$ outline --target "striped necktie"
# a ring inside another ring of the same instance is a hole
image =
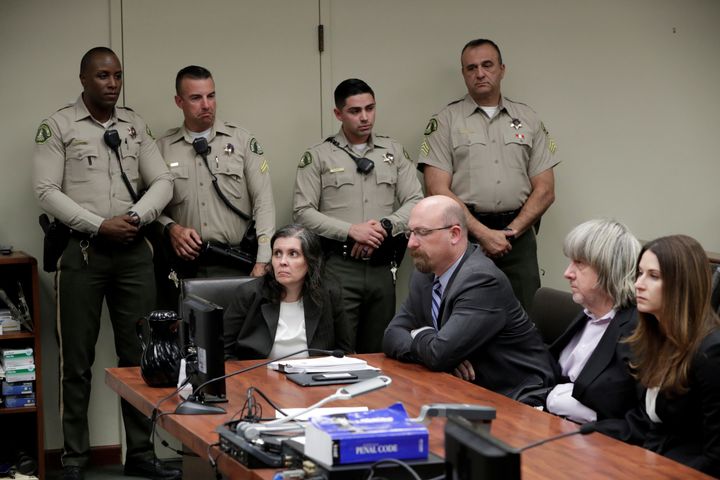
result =
[[[441,284],[438,277],[436,277],[433,283],[432,292],[432,316],[433,324],[436,330],[439,330],[438,319],[439,308],[441,303],[442,294],[441,293]]]

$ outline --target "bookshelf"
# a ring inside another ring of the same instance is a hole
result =
[[[0,407],[0,421],[3,433],[0,437],[0,451],[12,455],[20,450],[34,458],[38,467],[36,474],[38,478],[45,478],[44,434],[42,380],[41,343],[40,333],[41,321],[39,303],[39,284],[37,262],[35,258],[21,251],[17,251],[7,255],[0,255],[0,288],[4,289],[11,300],[17,303],[18,297],[17,281],[21,283],[34,325],[34,331],[7,332],[0,336],[0,348],[19,349],[33,347],[36,378],[34,382],[36,401],[36,407],[9,408]]]

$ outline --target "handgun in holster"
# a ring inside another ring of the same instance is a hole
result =
[[[51,222],[47,214],[43,214],[39,216],[39,223],[44,233],[43,250],[43,270],[47,272],[55,272],[57,269],[57,264],[64,251],[68,244],[70,236],[70,228],[56,219]]]

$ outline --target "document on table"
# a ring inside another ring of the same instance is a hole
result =
[[[332,356],[318,357],[298,359],[292,359],[277,361],[269,364],[268,368],[286,373],[311,373],[334,372],[346,372],[362,370],[379,370],[367,364],[365,360],[349,357],[347,356],[339,358]]]

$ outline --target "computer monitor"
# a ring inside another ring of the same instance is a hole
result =
[[[463,418],[449,417],[445,427],[445,438],[446,480],[498,479],[509,480],[520,480],[520,454],[517,450],[492,436],[486,426],[476,427]]]
[[[205,386],[200,392],[196,391],[198,386],[212,379],[225,375],[224,358],[223,329],[223,308],[209,301],[194,295],[189,295],[182,301],[182,317],[186,327],[187,339],[191,345],[195,347],[197,354],[194,371],[191,370],[190,379],[195,394],[200,402],[226,402],[226,387],[224,379],[215,381]]]

